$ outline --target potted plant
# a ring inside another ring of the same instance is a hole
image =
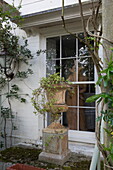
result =
[[[33,91],[33,95],[32,100],[33,105],[37,111],[37,112],[45,115],[46,112],[50,112],[51,113],[52,121],[53,121],[48,127],[43,129],[42,132],[43,138],[43,151],[40,153],[39,158],[40,161],[44,161],[61,165],[68,160],[70,156],[70,152],[68,148],[68,129],[67,129],[58,122],[59,117],[62,116],[58,113],[67,111],[68,107],[65,103],[65,95],[66,89],[68,89],[70,87],[68,81],[65,81],[65,79],[60,77],[58,72],[45,78],[44,77],[40,80],[40,84],[39,88],[38,88]]]
[[[57,120],[60,112],[64,112],[67,111],[68,107],[65,103],[65,94],[66,90],[70,87],[69,84],[69,82],[64,79],[65,78],[59,76],[59,73],[54,73],[56,74],[49,75],[48,77],[44,77],[40,80],[40,84],[39,88],[35,89],[33,92],[33,96],[31,100],[33,104],[34,107],[38,113],[45,114],[45,112],[49,112],[53,115],[52,116],[53,121]]]

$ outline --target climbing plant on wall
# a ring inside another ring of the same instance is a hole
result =
[[[16,127],[13,120],[14,117],[12,107],[12,98],[14,98],[18,100],[23,103],[25,103],[26,99],[21,96],[25,96],[28,94],[20,94],[20,88],[17,84],[13,84],[14,80],[15,78],[19,80],[20,78],[23,79],[27,78],[29,74],[33,74],[33,72],[29,63],[29,60],[33,58],[31,52],[27,47],[27,41],[24,37],[23,40],[22,45],[19,44],[19,38],[16,34],[15,32],[16,28],[21,22],[22,18],[18,15],[16,14],[19,14],[18,10],[13,6],[8,6],[8,10],[7,11],[6,4],[1,4],[0,11],[0,97],[4,95],[5,101],[6,102],[7,99],[8,106],[7,107],[3,105],[4,103],[0,104],[0,111],[1,113],[0,118],[1,116],[0,123],[0,134],[2,138],[0,142],[0,147],[7,147],[7,139],[8,135],[6,130],[7,126],[7,122],[11,121],[10,122],[10,145],[12,145],[12,136],[13,132],[16,128]],[[4,94],[4,90],[5,88],[5,92]],[[13,23],[15,22],[16,24]]]

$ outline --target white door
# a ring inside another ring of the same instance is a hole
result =
[[[64,36],[59,36],[46,39],[47,51],[47,74],[52,74],[56,72],[59,72],[62,77],[64,77],[73,83],[72,89],[70,92],[70,90],[66,92],[66,102],[69,107],[68,111],[64,113],[62,113],[62,123],[64,126],[69,128],[69,140],[74,141],[80,142],[93,143],[95,142],[94,137],[95,133],[95,103],[86,103],[85,99],[94,94],[95,94],[95,83],[94,66],[93,62],[89,54],[86,46],[75,37],[71,35],[62,35]],[[83,33],[79,33],[78,36],[84,40],[84,38]],[[91,43],[93,47],[93,42],[91,42]]]

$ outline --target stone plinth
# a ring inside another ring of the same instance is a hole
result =
[[[68,130],[63,127],[63,126],[59,124],[61,123],[53,123],[47,128],[43,129],[43,151],[39,156],[39,160],[41,161],[50,162],[48,163],[53,163],[57,164],[62,165],[68,160],[70,156],[70,152],[68,148]]]

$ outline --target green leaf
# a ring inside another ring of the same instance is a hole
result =
[[[104,87],[107,87],[108,85],[108,80],[104,80]]]
[[[97,80],[96,84],[99,85],[101,84],[103,80],[103,76],[99,76],[98,81]]]
[[[111,156],[112,162],[113,160],[113,153]]]
[[[86,99],[86,102],[89,103],[93,102],[100,98],[101,96],[101,94],[97,94],[95,95],[94,95]]]
[[[107,70],[109,69],[105,69],[100,72],[101,73],[107,73]]]
[[[113,155],[113,147],[112,145],[111,152]]]
[[[98,116],[96,119],[96,121],[100,121],[102,118],[102,116]]]
[[[12,88],[12,90],[19,91],[19,87],[15,84],[11,86]]]
[[[110,77],[110,71],[108,69],[107,74],[107,78],[109,81]]]
[[[111,134],[110,130],[109,130],[105,128],[104,127],[105,132],[109,135],[111,136]]]
[[[21,98],[21,103],[25,103],[26,101],[26,99],[25,98]]]

